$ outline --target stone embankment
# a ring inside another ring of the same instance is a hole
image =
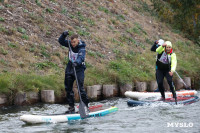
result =
[[[114,84],[106,85],[98,85],[88,86],[85,88],[90,101],[97,101],[114,97],[125,97],[124,93],[127,91],[132,91],[147,92],[145,91],[151,92],[158,88],[156,81],[152,81],[150,82],[137,82],[128,84],[118,85]],[[12,96],[8,96],[4,94],[0,94],[0,106],[17,105],[27,105],[34,104],[39,102],[46,103],[65,103],[66,99],[66,93],[64,92],[59,96],[54,95],[54,90],[43,90],[40,92],[19,92],[15,94]],[[176,79],[174,82],[175,84],[176,90],[184,89],[185,88],[183,83],[180,79]],[[184,77],[183,79],[187,86],[191,88],[191,78],[189,77]],[[76,85],[73,89],[74,91],[75,101],[77,102],[79,101],[79,97],[77,88]],[[164,80],[164,87],[166,91],[170,90],[166,80]]]

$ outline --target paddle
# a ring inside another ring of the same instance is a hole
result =
[[[83,119],[88,117],[88,115],[86,113],[87,108],[85,104],[82,100],[79,86],[78,82],[77,77],[75,66],[73,66],[74,73],[75,75],[76,83],[78,88],[79,98],[80,98],[79,109],[80,117]],[[67,37],[68,43],[70,55],[72,55],[72,51],[69,40],[68,35]]]
[[[175,71],[180,80],[182,81],[185,87],[189,90],[190,90],[192,89],[188,86],[186,84],[176,71]]]
[[[175,102],[177,106],[177,98],[175,88],[173,89],[175,96]],[[169,68],[170,71],[170,65],[167,52],[166,51],[167,56],[167,60]],[[165,48],[166,50],[166,45]]]

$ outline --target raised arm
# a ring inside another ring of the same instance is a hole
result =
[[[63,34],[59,37],[58,42],[63,46],[68,47],[68,40],[64,39],[66,38],[66,35]]]
[[[163,46],[159,46],[156,50],[157,53],[160,54],[164,51],[164,47]]]
[[[151,48],[151,51],[156,52],[156,50],[158,46],[157,45],[157,41],[156,41]]]

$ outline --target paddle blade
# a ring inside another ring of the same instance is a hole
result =
[[[79,104],[79,109],[80,117],[83,119],[88,117],[90,116],[86,113],[87,111],[87,107],[81,100]]]

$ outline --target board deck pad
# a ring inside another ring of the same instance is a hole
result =
[[[189,99],[194,98],[192,97],[177,97],[177,102],[180,101],[188,100]],[[175,99],[173,98],[166,98],[164,102],[175,102]],[[162,101],[162,99],[157,100],[160,101]]]
[[[98,104],[100,105],[93,105],[89,107],[89,112],[93,112],[98,111],[104,109],[103,106],[103,104]],[[44,114],[49,116],[54,115],[66,115],[70,113],[68,113],[62,112],[64,113],[60,113],[48,114]],[[75,114],[79,114],[79,111],[75,111],[74,115]],[[79,106],[76,107],[79,109]]]
[[[98,111],[102,109],[103,109],[103,104],[98,104],[100,105],[94,105],[89,107],[89,111],[92,112]],[[79,106],[76,107],[79,109]]]

